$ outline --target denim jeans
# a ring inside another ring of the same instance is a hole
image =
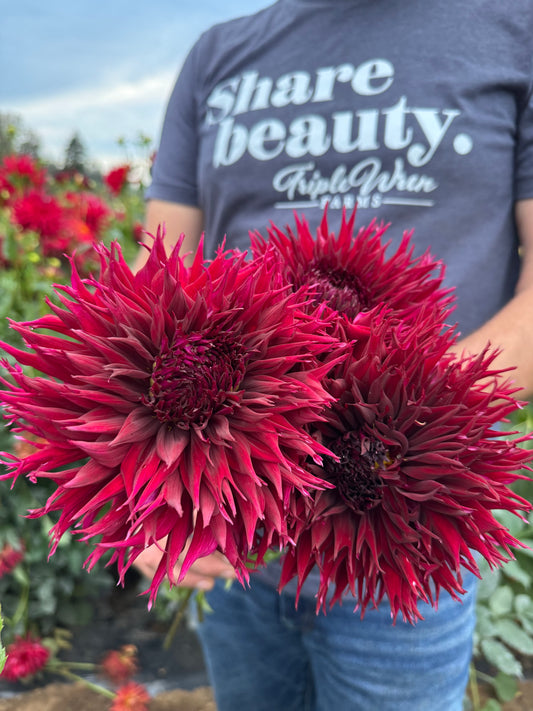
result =
[[[464,582],[469,591],[458,604],[446,593],[441,594],[437,611],[423,603],[420,608],[425,619],[412,626],[399,619],[393,626],[386,601],[376,610],[368,610],[363,620],[354,611],[351,597],[324,614],[315,615],[315,599],[302,596],[296,609],[293,595],[278,592],[253,577],[251,589],[244,590],[236,581],[228,590],[222,581],[206,596],[214,612],[206,614],[198,630],[219,711],[460,711],[468,678],[475,614],[475,577],[467,572]]]

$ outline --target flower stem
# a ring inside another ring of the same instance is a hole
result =
[[[469,681],[470,693],[474,711],[480,711],[480,697],[478,684],[477,679],[477,671],[473,663],[470,666],[470,677]]]
[[[163,648],[168,651],[178,628],[183,618],[194,590],[193,588],[189,588],[183,596],[177,609],[171,625],[167,633],[163,642]]]
[[[93,683],[83,678],[67,669],[61,667],[57,668],[52,667],[50,670],[57,674],[62,676],[72,681],[80,682],[90,689],[108,698],[113,699],[116,697],[115,693],[103,687]]]

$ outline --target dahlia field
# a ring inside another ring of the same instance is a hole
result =
[[[150,587],[150,605],[163,583],[176,584],[195,560],[218,550],[226,556],[243,586],[272,553],[283,557],[280,588],[295,577],[300,591],[312,571],[318,573],[317,612],[344,600],[358,615],[377,605],[388,605],[392,621],[418,622],[420,600],[437,604],[441,589],[461,599],[463,568],[483,577],[478,648],[504,674],[517,676],[519,660],[508,647],[524,655],[533,652],[533,608],[525,529],[531,512],[528,467],[533,458],[528,407],[516,400],[511,374],[497,371],[490,348],[475,357],[455,356],[450,350],[458,338],[453,325],[454,293],[442,285],[445,266],[426,253],[415,257],[411,235],[406,232],[395,251],[387,241],[388,229],[374,222],[356,231],[354,214],[344,215],[338,233],[329,229],[327,212],[314,235],[303,216],[291,227],[272,226],[252,232],[250,255],[222,248],[213,259],[205,260],[201,244],[189,268],[176,249],[166,253],[162,228],[152,238],[147,264],[135,274],[129,265],[141,227],[117,206],[128,188],[126,166],[105,177],[106,200],[74,177],[49,179],[44,170],[25,157],[9,157],[0,172],[4,233],[0,251],[5,273],[28,291],[10,291],[2,340],[4,374],[0,394],[7,430],[15,438],[3,455],[6,500],[22,502],[16,487],[45,491],[45,499],[24,508],[32,522],[43,522],[51,540],[51,566],[64,547],[83,552],[86,567],[98,570],[102,561],[115,567],[120,581],[147,545],[160,545],[163,557]],[[3,545],[5,571],[22,570],[30,547],[8,528]]]

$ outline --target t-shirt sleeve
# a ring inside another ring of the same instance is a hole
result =
[[[197,171],[197,103],[195,89],[195,61],[196,45],[188,55],[180,71],[167,105],[160,140],[152,170],[152,181],[146,192],[146,199],[157,199],[194,206],[198,206]]]
[[[521,112],[519,118],[517,140],[516,163],[515,196],[517,200],[524,199],[533,198],[533,77],[529,89],[529,94]]]

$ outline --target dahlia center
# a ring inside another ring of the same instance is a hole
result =
[[[333,309],[346,314],[349,318],[353,318],[361,311],[368,310],[371,304],[371,298],[370,291],[358,276],[341,268],[332,268],[323,260],[315,263],[310,272],[311,280],[318,289],[318,296],[329,304]]]
[[[360,432],[352,431],[345,433],[332,443],[328,444],[329,448],[339,457],[339,462],[328,456],[324,461],[324,473],[327,480],[334,484],[338,493],[345,503],[355,511],[361,513],[369,510],[375,506],[381,501],[383,484],[380,474],[391,462],[388,451],[385,446],[380,440],[367,436]]]
[[[188,429],[192,425],[203,427],[212,415],[219,410],[230,393],[238,389],[245,372],[245,353],[243,345],[230,334],[200,333],[176,334],[172,344],[164,346],[154,361],[148,396],[144,400],[145,404],[151,408],[158,419],[172,426]]]

